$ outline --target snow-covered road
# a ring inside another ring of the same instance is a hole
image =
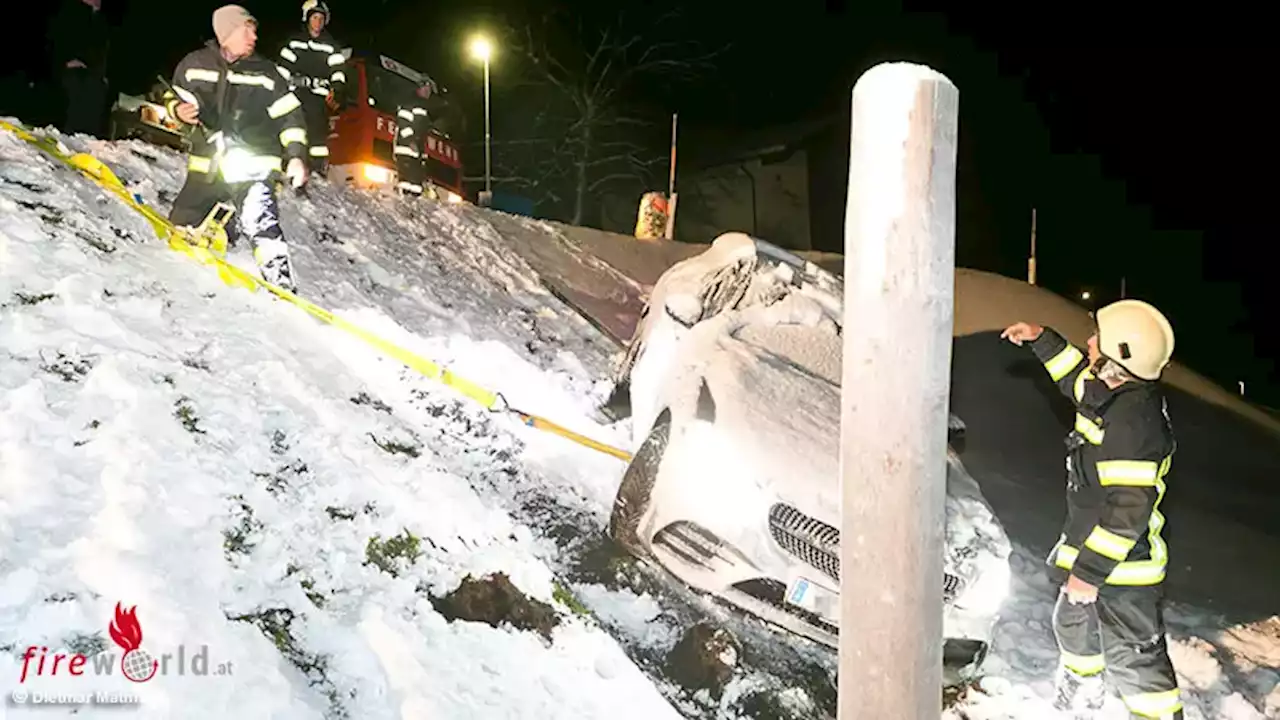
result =
[[[279,300],[224,286],[213,273],[158,245],[146,223],[94,186],[0,131],[0,692],[0,716],[60,717],[75,708],[16,706],[13,694],[114,692],[138,695],[137,717],[545,718],[824,717],[833,707],[831,654],[730,614],[714,603],[645,578],[607,554],[601,533],[623,463],[481,409]],[[606,442],[626,447],[629,428],[593,420],[615,346],[543,288],[555,258],[536,258],[542,277],[503,234],[476,209],[359,194],[317,182],[306,199],[285,198],[283,223],[294,245],[302,295],[503,395],[512,403]],[[1277,628],[1261,624],[1232,636],[1212,618],[1180,605],[1171,612],[1175,659],[1191,693],[1188,718],[1280,718]],[[1044,700],[1054,653],[1039,549],[1017,550],[1018,581],[985,682],[948,712],[968,718],[1052,719]],[[740,673],[721,698],[691,696],[664,676],[663,657],[690,624],[705,618],[732,628],[748,646]],[[468,576],[503,571],[523,593],[554,608],[559,621],[549,639],[536,632],[447,620],[437,601]],[[71,138],[67,144],[98,154],[147,202],[165,209],[181,183],[181,159],[151,146]],[[175,661],[154,680],[135,684],[90,662],[78,676],[55,653],[123,654],[106,629],[117,602],[136,606],[146,652]],[[31,646],[48,649],[44,666],[23,657]]]

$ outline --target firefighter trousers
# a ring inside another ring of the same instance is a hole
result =
[[[1182,720],[1182,705],[1176,676],[1168,652],[1163,619],[1163,590],[1161,586],[1125,587],[1107,585],[1100,588],[1096,602],[1086,604],[1071,604],[1061,591],[1054,610],[1054,630],[1061,654],[1062,665],[1076,675],[1086,677],[1097,675],[1105,670],[1134,719]]]
[[[307,87],[299,87],[294,91],[301,103],[304,116],[308,146],[308,165],[312,173],[324,173],[327,168],[329,151],[327,143],[330,132],[329,115],[324,96],[317,95]]]
[[[397,187],[400,192],[411,195],[422,195],[424,191],[423,183],[426,175],[424,163],[421,157],[405,154],[401,151],[395,153],[395,161],[398,178]],[[407,143],[401,144],[402,140],[398,139],[396,149],[407,148],[415,152],[421,152],[416,146],[417,142],[417,137],[410,137]]]
[[[189,170],[186,181],[175,200],[169,215],[170,222],[177,226],[198,226],[218,202],[229,202],[235,210],[230,226],[226,228],[229,244],[234,242],[238,234],[248,237],[264,279],[292,291],[296,286],[287,246],[279,222],[279,211],[274,189],[275,176],[260,181],[232,184],[212,180],[207,174]]]

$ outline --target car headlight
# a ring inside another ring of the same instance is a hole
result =
[[[720,426],[700,419],[692,419],[674,431],[683,433],[682,438],[673,436],[669,451],[662,461],[662,472],[674,471],[680,479],[678,494],[689,510],[706,519],[719,518],[713,525],[720,528],[740,526],[754,518],[766,518],[771,497],[755,491],[757,486],[752,480],[757,470],[750,467],[734,441]]]
[[[958,611],[986,615],[994,615],[999,611],[1010,593],[1011,585],[1011,569],[1008,559],[999,559],[982,568],[974,582],[956,599],[954,606]]]

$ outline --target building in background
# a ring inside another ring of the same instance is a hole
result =
[[[836,181],[847,175],[848,133],[837,117],[826,117],[743,135],[732,142],[714,146],[682,146],[677,182],[678,199],[675,238],[687,242],[707,242],[724,232],[737,231],[746,232],[791,250],[838,250],[843,247],[843,218],[845,183]]]

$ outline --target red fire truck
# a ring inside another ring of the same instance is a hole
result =
[[[462,164],[457,147],[448,134],[448,130],[456,119],[443,90],[431,78],[384,55],[355,51],[350,58],[346,72],[348,83],[346,109],[330,119],[330,133],[327,143],[330,151],[328,177],[331,181],[369,188],[395,187],[397,175],[393,149],[393,140],[397,131],[396,111],[399,104],[422,103],[415,98],[415,91],[426,84],[431,87],[430,97],[425,102],[433,127],[424,143],[427,180],[440,198],[454,203],[462,200]]]

